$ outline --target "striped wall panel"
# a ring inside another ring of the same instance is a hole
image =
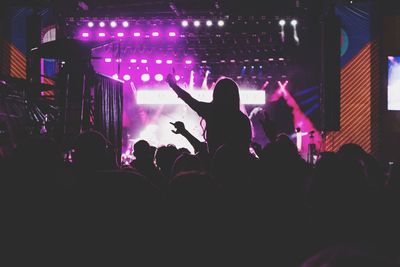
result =
[[[0,39],[1,47],[1,53],[0,62],[1,66],[0,71],[5,75],[17,78],[26,79],[26,58],[24,54],[18,49],[13,45],[6,41]]]
[[[341,72],[341,98],[340,102],[341,114],[340,120],[341,130],[337,132],[331,132],[326,135],[326,150],[331,151],[337,151],[343,144],[350,143],[356,143],[363,147],[363,149],[369,153],[373,151],[374,142],[378,142],[378,126],[373,126],[371,121],[375,120],[376,113],[374,109],[378,107],[378,102],[379,98],[372,94],[372,86],[379,86],[379,77],[371,77],[371,63],[378,59],[378,51],[376,42],[371,42],[364,47],[357,56],[344,67]]]

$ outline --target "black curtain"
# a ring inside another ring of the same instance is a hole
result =
[[[123,83],[106,76],[95,73],[94,98],[94,128],[105,136],[112,144],[116,150],[118,163],[120,163],[122,144],[122,122],[123,100]]]

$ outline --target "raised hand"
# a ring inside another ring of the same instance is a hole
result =
[[[176,86],[176,81],[173,75],[174,74],[168,74],[166,78],[166,80],[170,87],[172,87],[172,88]]]
[[[178,121],[174,123],[172,122],[169,123],[175,127],[175,130],[171,130],[173,133],[178,134],[182,134],[186,131],[184,123],[180,121]]]

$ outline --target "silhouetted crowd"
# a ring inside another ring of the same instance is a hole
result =
[[[18,146],[11,155],[1,159],[2,237],[4,259],[11,259],[11,265],[22,266],[21,263],[60,266],[92,266],[97,265],[120,266],[124,263],[140,266],[230,266],[394,266],[399,262],[400,228],[399,210],[400,206],[400,165],[394,164],[388,170],[356,144],[343,145],[338,152],[323,152],[315,165],[310,165],[300,157],[296,147],[286,135],[281,135],[255,153],[249,153],[233,145],[222,145],[211,155],[202,145],[195,154],[173,145],[154,147],[143,139],[134,144],[134,159],[129,166],[119,166],[116,153],[110,143],[98,132],[90,131],[81,134],[76,141],[71,161],[65,160],[58,146],[51,138],[44,136],[33,137]]]

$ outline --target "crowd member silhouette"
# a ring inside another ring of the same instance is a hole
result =
[[[239,147],[243,150],[248,150],[251,142],[251,129],[250,122],[247,116],[240,111],[240,101],[238,85],[232,79],[226,78],[222,78],[218,80],[213,91],[213,99],[211,103],[207,103],[196,100],[187,92],[178,86],[173,76],[170,73],[167,78],[167,81],[169,85],[181,99],[201,117],[206,121],[205,134],[205,138],[207,141],[209,153],[214,154],[220,145],[233,145]]]

